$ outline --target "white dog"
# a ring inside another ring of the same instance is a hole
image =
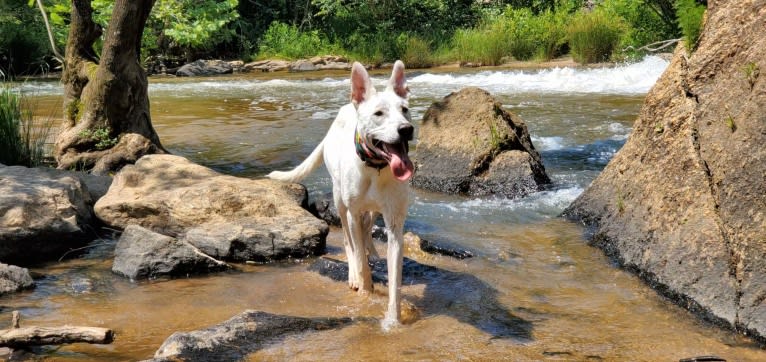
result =
[[[367,255],[377,256],[370,237],[374,216],[378,213],[382,214],[388,230],[388,248],[387,255],[389,296],[388,309],[382,325],[387,328],[398,324],[401,316],[400,295],[402,264],[403,224],[406,216],[409,200],[407,180],[413,175],[413,165],[408,156],[408,141],[412,140],[414,128],[411,123],[408,102],[409,91],[404,75],[404,63],[396,61],[385,92],[377,93],[365,68],[359,63],[353,63],[351,75],[351,103],[342,107],[324,139],[301,165],[288,172],[275,171],[269,174],[269,178],[293,182],[298,182],[319,166],[322,158],[332,178],[334,199],[342,224],[349,269],[349,287],[362,293],[368,293],[374,290]]]

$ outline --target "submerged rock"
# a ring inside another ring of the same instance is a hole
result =
[[[308,318],[278,315],[257,311],[248,310],[224,322],[202,330],[187,332],[177,332],[171,335],[156,352],[152,361],[232,361],[241,360],[248,355],[270,344],[278,342],[288,336],[301,333],[323,331],[342,328],[356,322],[350,318]]]
[[[29,273],[28,269],[19,267],[18,266],[5,264],[0,263],[0,295],[16,292],[34,287],[34,281]]]
[[[326,223],[314,217],[302,207],[306,204],[307,194],[303,186],[265,179],[253,180],[220,174],[208,168],[193,163],[182,157],[169,155],[150,155],[142,157],[135,165],[125,167],[116,175],[108,193],[97,202],[95,207],[96,215],[107,224],[119,228],[124,228],[132,224],[139,225],[158,233],[187,241],[208,252],[214,257],[226,260],[269,260],[292,256],[316,255],[324,251],[328,227]]]
[[[156,233],[136,225],[130,225],[124,231],[116,245],[112,271],[133,280],[148,279],[164,276],[182,276],[220,271],[229,269],[228,265],[201,252],[191,244],[171,237]]]
[[[697,49],[690,54],[683,45],[677,48],[669,67],[649,93],[628,141],[587,189],[563,214],[570,218],[580,220],[593,228],[593,242],[626,268],[636,272],[658,290],[683,306],[710,319],[766,341],[766,146],[766,79],[758,69],[766,69],[766,17],[758,2],[710,2]]]
[[[435,103],[427,111],[419,130],[418,143],[415,155],[417,171],[413,178],[412,184],[417,187],[450,194],[483,195],[498,195],[511,198],[522,197],[541,189],[542,185],[550,183],[539,154],[533,146],[525,123],[517,116],[507,111],[487,92],[478,88],[467,88],[454,93]]]
[[[93,196],[79,174],[74,172],[42,168],[28,168],[19,166],[0,167],[0,262],[23,265],[56,259],[71,249],[84,245],[93,238],[93,234],[88,232],[89,227],[97,221],[93,216],[92,206],[94,202]]]

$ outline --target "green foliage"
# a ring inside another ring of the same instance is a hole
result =
[[[696,48],[697,41],[700,36],[704,14],[706,7],[703,5],[697,3],[696,0],[676,0],[674,4],[676,11],[676,15],[678,23],[682,31],[684,40],[688,50],[691,52]]]
[[[609,60],[612,54],[617,48],[625,28],[620,18],[611,17],[604,11],[597,10],[591,12],[581,11],[575,15],[568,29],[570,50],[574,60],[583,64],[601,62]]]
[[[677,37],[677,30],[674,22],[666,22],[659,11],[648,5],[646,0],[606,0],[599,5],[599,9],[612,16],[621,18],[626,23],[625,32],[620,45],[621,48],[630,49],[637,49],[646,45],[665,40],[672,39]],[[663,8],[658,5],[659,10]]]
[[[423,68],[432,66],[434,62],[432,53],[429,42],[424,39],[417,36],[410,36],[406,34],[400,34],[397,38],[397,45],[399,48],[399,55],[397,58],[402,60],[408,68]]]
[[[42,125],[34,125],[31,111],[26,101],[22,95],[18,94],[8,87],[0,87],[0,163],[7,165],[20,165],[32,167],[42,164],[45,154],[45,144],[52,124],[51,120]]]
[[[316,7],[315,19],[320,30],[329,37],[330,41],[337,44],[361,59],[376,61],[391,61],[404,55],[397,43],[400,34],[420,39],[429,44],[429,48],[437,48],[450,39],[456,29],[474,25],[479,18],[478,8],[473,0],[413,0],[391,1],[341,0],[313,0],[312,4]]]
[[[741,68],[741,70],[747,81],[751,89],[752,90],[760,74],[760,70],[759,65],[753,62],[750,62]]]
[[[25,1],[0,1],[0,79],[11,78],[18,74],[25,74],[40,71],[47,71],[47,65],[45,61],[45,56],[48,52],[47,40],[40,14],[35,9],[28,7]]]
[[[228,24],[239,17],[237,10],[238,0],[224,0],[220,1],[208,0],[203,1],[193,0],[158,0],[151,13],[152,30],[156,33],[161,30],[171,40],[173,45],[187,50],[208,49],[223,41],[229,40],[234,34],[233,29],[227,27]]]
[[[502,58],[508,54],[508,50],[505,34],[500,26],[483,26],[475,29],[458,30],[453,37],[452,43],[454,58],[467,62],[480,63],[484,65],[497,65],[501,63]]]
[[[112,132],[110,128],[106,127],[101,128],[91,129],[86,129],[82,130],[79,134],[80,137],[96,144],[93,146],[98,150],[104,150],[110,148],[114,146],[118,143],[118,137],[111,137]]]
[[[331,48],[328,41],[322,37],[318,30],[302,32],[295,26],[279,22],[273,22],[264,35],[260,45],[259,57],[277,57],[291,59],[303,58],[330,52]]]

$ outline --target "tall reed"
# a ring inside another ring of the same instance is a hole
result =
[[[45,148],[47,139],[51,129],[52,123],[51,119],[39,124],[34,124],[32,112],[25,97],[17,93],[8,86],[2,86],[0,90],[0,163],[7,165],[21,165],[31,167],[42,165],[46,155]]]

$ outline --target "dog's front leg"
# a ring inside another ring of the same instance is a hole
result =
[[[403,248],[403,221],[384,216],[384,218],[388,231],[388,240],[387,259],[388,279],[389,295],[388,308],[383,323],[384,329],[389,329],[398,325],[401,320],[401,293],[400,289],[402,281]]]
[[[355,279],[357,282],[358,291],[364,293],[369,293],[373,291],[373,286],[371,272],[367,257],[366,237],[365,233],[369,233],[369,230],[365,228],[364,218],[366,213],[354,213],[350,211],[347,212],[348,224],[348,230],[350,231],[351,245],[351,255],[347,255],[350,266],[352,262],[356,267],[354,271],[355,275],[351,275],[353,269],[349,268],[349,280]]]

